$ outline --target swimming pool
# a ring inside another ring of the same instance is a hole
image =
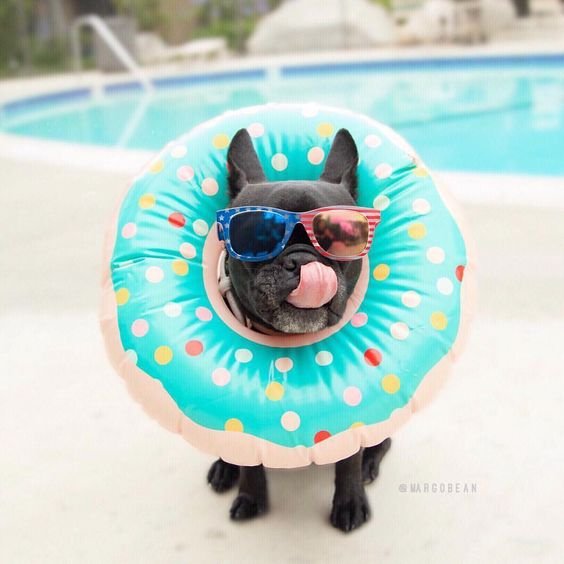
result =
[[[198,123],[230,109],[269,102],[310,102],[345,107],[367,114],[394,127],[412,143],[431,167],[444,170],[550,175],[564,176],[564,54],[527,57],[496,57],[390,61],[282,66],[273,71],[261,68],[208,74],[179,76],[156,79],[157,93],[150,98],[133,83],[108,85],[101,96],[86,88],[9,102],[1,107],[0,132],[82,144],[150,150],[155,150]]]

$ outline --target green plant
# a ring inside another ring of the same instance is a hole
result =
[[[165,19],[161,9],[161,5],[159,0],[112,0],[117,14],[134,17],[137,22],[138,27],[142,30],[147,31],[153,31],[157,29],[164,23]]]

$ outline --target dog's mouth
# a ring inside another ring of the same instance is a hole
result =
[[[297,308],[304,309],[316,309],[330,302],[336,294],[338,289],[338,280],[334,269],[318,261],[312,261],[301,266],[299,273],[299,281],[298,286],[287,296],[286,301]]]

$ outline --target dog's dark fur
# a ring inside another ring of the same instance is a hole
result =
[[[237,299],[248,317],[254,322],[270,331],[285,333],[305,333],[314,332],[335,324],[341,319],[347,302],[360,275],[361,261],[338,262],[323,257],[316,252],[302,226],[298,225],[283,252],[272,260],[260,263],[239,261],[229,257],[226,264]],[[267,182],[247,131],[243,128],[234,136],[228,151],[230,206],[263,205],[298,212],[333,205],[355,205],[357,194],[357,175],[358,151],[348,130],[342,129],[336,135],[323,172],[318,181],[305,181]],[[344,531],[350,531],[365,522],[369,516],[369,507],[363,484],[372,482],[378,474],[379,464],[391,443],[389,439],[381,444],[364,450],[336,464],[335,487],[330,523]],[[248,519],[266,511],[268,502],[266,477],[263,466],[239,467],[219,459],[211,466],[207,481],[216,492],[224,492],[239,482],[239,492],[231,508],[231,518],[238,520]],[[301,266],[313,261],[318,261],[333,268],[337,276],[339,290],[329,303],[314,309],[297,308],[285,301],[289,294],[298,286]]]

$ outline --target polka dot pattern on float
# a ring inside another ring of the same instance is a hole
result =
[[[179,303],[173,302],[168,302],[163,308],[163,310],[164,314],[168,317],[174,318],[180,316],[182,312],[182,307]]]
[[[319,430],[314,436],[314,443],[316,444],[326,440],[331,437],[331,433],[325,430]]]
[[[437,280],[436,285],[438,291],[442,294],[447,296],[452,294],[454,289],[454,285],[450,279],[445,277],[442,277]]]
[[[393,170],[392,166],[386,163],[381,163],[375,168],[374,173],[377,178],[381,180],[389,178],[392,174]]]
[[[118,306],[122,306],[126,304],[129,300],[130,296],[130,293],[128,289],[124,288],[119,288],[115,293],[116,302]]]
[[[251,124],[247,127],[247,130],[251,137],[256,138],[260,137],[264,134],[265,130],[264,125],[260,123],[256,122]]]
[[[334,127],[332,124],[325,122],[318,124],[317,128],[317,133],[322,137],[328,137],[332,135],[334,131]]]
[[[178,159],[183,157],[186,155],[187,151],[186,147],[182,145],[174,145],[171,149],[170,153],[172,157]]]
[[[322,148],[318,147],[313,147],[308,151],[307,158],[310,164],[314,165],[318,165],[322,163],[325,157],[325,154]]]
[[[179,249],[180,253],[184,258],[189,259],[193,259],[196,255],[196,250],[194,246],[190,243],[182,243]]]
[[[446,316],[443,312],[437,311],[432,313],[430,318],[430,322],[434,329],[442,331],[446,328],[448,324],[448,320]]]
[[[272,156],[271,163],[273,169],[279,172],[285,171],[288,166],[288,158],[282,153],[278,153]]]
[[[425,224],[421,223],[412,223],[408,228],[407,232],[410,238],[418,240],[422,239],[426,236],[427,230]]]
[[[367,146],[371,148],[376,148],[381,146],[382,144],[382,140],[378,135],[372,134],[370,134],[365,137],[364,141]]]
[[[367,323],[368,319],[368,317],[366,313],[362,312],[358,312],[352,316],[350,324],[354,327],[357,328],[363,327]]]
[[[224,149],[228,147],[230,140],[229,136],[224,133],[220,133],[220,134],[215,135],[212,141],[212,145],[217,149]]]
[[[393,374],[388,374],[381,378],[381,386],[384,391],[389,394],[394,394],[398,392],[401,386],[401,382],[397,375]]]
[[[159,159],[151,164],[149,168],[149,171],[154,174],[160,173],[164,168],[164,163],[163,161]]]
[[[285,391],[284,386],[278,382],[270,382],[267,386],[265,390],[265,394],[268,399],[272,401],[277,401],[281,400],[284,395]]]
[[[137,226],[134,222],[129,222],[123,226],[121,233],[124,238],[129,239],[135,236],[137,232]]]
[[[237,432],[243,432],[244,428],[243,424],[239,419],[235,418],[230,418],[232,419],[227,420],[224,427],[226,431]]]
[[[455,273],[456,277],[459,282],[462,282],[464,275],[465,270],[465,266],[463,265],[458,265],[456,268]]]
[[[376,367],[380,365],[382,361],[382,353],[378,350],[374,348],[368,348],[364,353],[364,360],[369,366]]]
[[[150,209],[155,206],[156,202],[156,197],[152,194],[144,194],[138,199],[138,204],[141,209]]]
[[[362,394],[359,388],[354,386],[349,386],[344,390],[343,395],[343,401],[349,406],[354,407],[360,404],[362,400]]]
[[[148,282],[155,284],[162,282],[164,278],[164,272],[161,267],[152,266],[147,268],[145,272],[145,277]]]
[[[201,306],[196,309],[195,314],[196,312],[196,317],[201,321],[206,322],[210,321],[213,317],[213,314],[208,308]]]
[[[204,348],[202,342],[198,340],[189,340],[185,345],[185,352],[190,356],[197,356],[203,352]]]
[[[244,348],[237,349],[235,353],[235,357],[237,361],[244,364],[249,362],[253,359],[253,354],[251,350]]]
[[[426,253],[426,257],[428,261],[434,264],[442,264],[445,260],[445,253],[442,247],[434,246],[427,249]]]
[[[210,196],[215,196],[219,190],[219,186],[216,180],[213,178],[208,177],[203,180],[202,185],[202,190],[205,195]]]
[[[412,208],[414,212],[420,215],[425,215],[431,212],[431,206],[427,199],[419,198],[414,200],[412,204]]]
[[[411,290],[403,293],[401,300],[403,304],[407,307],[411,308],[415,308],[419,306],[421,302],[421,296],[416,292]]]
[[[390,332],[393,337],[398,340],[404,340],[408,338],[410,333],[409,327],[406,323],[402,322],[397,322],[392,324],[390,328]]]
[[[206,222],[202,219],[196,219],[193,223],[193,229],[196,234],[203,237],[203,236],[207,235],[209,228]]]
[[[174,273],[175,274],[179,276],[185,276],[187,275],[189,271],[189,266],[188,264],[185,260],[179,259],[172,261],[172,269]]]
[[[231,379],[231,375],[230,371],[223,367],[221,367],[214,369],[211,376],[213,382],[216,386],[223,387],[229,383]]]
[[[177,178],[181,181],[186,182],[191,181],[194,177],[194,169],[190,166],[185,166],[179,167],[177,170]]]
[[[172,361],[173,357],[173,351],[169,346],[163,345],[156,348],[154,354],[154,358],[157,363],[164,366],[168,364]]]
[[[383,211],[387,209],[390,204],[390,200],[386,195],[380,194],[373,200],[373,207],[379,211]]]
[[[178,228],[182,228],[186,224],[186,220],[184,216],[179,212],[174,212],[169,215],[168,220],[168,221],[172,227]]]
[[[291,358],[287,357],[281,357],[275,360],[275,367],[279,372],[284,373],[288,372],[292,369],[294,364]]]
[[[373,272],[373,276],[376,281],[383,281],[387,279],[389,277],[390,273],[390,268],[388,265],[384,264],[379,264],[374,268]]]
[[[300,426],[301,422],[300,416],[296,412],[292,411],[286,411],[281,418],[281,425],[286,431],[293,432],[297,430]]]
[[[331,352],[327,351],[321,351],[316,354],[315,359],[316,363],[320,366],[329,366],[333,361],[333,356]]]
[[[144,337],[148,333],[149,329],[149,325],[147,321],[143,319],[136,319],[131,326],[131,330],[132,334],[136,337]]]

